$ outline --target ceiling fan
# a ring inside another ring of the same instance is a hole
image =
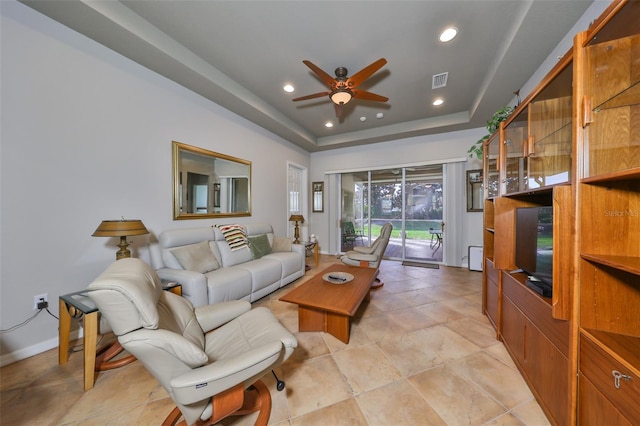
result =
[[[353,98],[379,102],[387,102],[388,98],[377,94],[362,90],[356,88],[387,63],[386,59],[381,58],[356,73],[352,77],[347,77],[348,71],[345,67],[339,67],[335,70],[336,78],[332,77],[313,63],[307,60],[302,61],[332,90],[300,97],[293,99],[294,102],[328,96],[334,104],[336,115],[339,119],[342,116],[343,106]]]

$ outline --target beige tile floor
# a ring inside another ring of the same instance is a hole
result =
[[[327,334],[318,332],[298,333],[296,306],[277,299],[318,271],[314,267],[300,280],[256,303],[270,308],[290,331],[296,334],[299,346],[291,357],[277,372],[288,384],[283,392],[276,391],[273,375],[265,376],[264,381],[271,390],[273,401],[270,425],[545,425],[549,423],[491,327],[481,312],[481,274],[464,269],[443,267],[436,269],[406,267],[397,262],[384,261],[380,273],[386,285],[372,292],[371,301],[362,305],[353,322],[350,344],[345,344]],[[82,392],[82,352],[71,354],[69,364],[57,366],[57,350],[54,349],[0,369],[0,424],[25,425],[159,425],[173,406],[167,394],[137,361],[119,369],[99,373],[94,389]],[[225,419],[224,425],[251,425],[255,419],[255,415]],[[320,270],[336,260],[335,256],[321,256]]]

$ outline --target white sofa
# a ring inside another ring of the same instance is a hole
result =
[[[253,258],[251,250],[247,246],[233,252],[223,234],[217,226],[203,226],[194,228],[167,230],[159,235],[159,252],[151,257],[152,265],[161,279],[177,282],[182,285],[182,295],[196,307],[213,304],[230,300],[244,300],[253,302],[303,276],[305,272],[305,246],[291,243],[291,251],[272,252],[257,259]],[[208,240],[208,244],[220,267],[204,273],[184,269],[172,250],[203,242]],[[268,224],[250,224],[243,227],[247,237],[267,236],[270,247],[274,242],[273,228]]]

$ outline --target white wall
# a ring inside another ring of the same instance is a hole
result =
[[[1,109],[0,309],[1,328],[6,329],[32,316],[33,295],[48,293],[51,313],[58,314],[58,295],[84,289],[115,257],[117,239],[90,237],[102,219],[141,219],[152,235],[131,238],[133,255],[148,260],[148,245],[164,229],[234,222],[267,222],[273,224],[277,234],[287,235],[286,189],[287,160],[309,168],[310,158],[308,153],[193,93],[18,3],[2,1],[1,42]],[[252,217],[233,219],[172,221],[171,143],[172,139],[252,161]],[[27,325],[0,337],[3,364],[57,346],[57,320],[44,312]]]

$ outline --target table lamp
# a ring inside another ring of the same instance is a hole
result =
[[[295,222],[294,231],[294,239],[293,243],[295,244],[299,244],[300,242],[299,223],[304,223],[304,218],[302,215],[298,214],[294,214],[290,216],[289,221],[294,222]]]
[[[149,232],[144,225],[141,220],[125,220],[124,218],[121,220],[106,220],[101,222],[101,223],[92,235],[95,237],[120,237],[119,249],[116,254],[116,260],[118,260],[131,257],[131,251],[126,247],[130,244],[125,240],[127,236],[141,235],[148,234]]]

